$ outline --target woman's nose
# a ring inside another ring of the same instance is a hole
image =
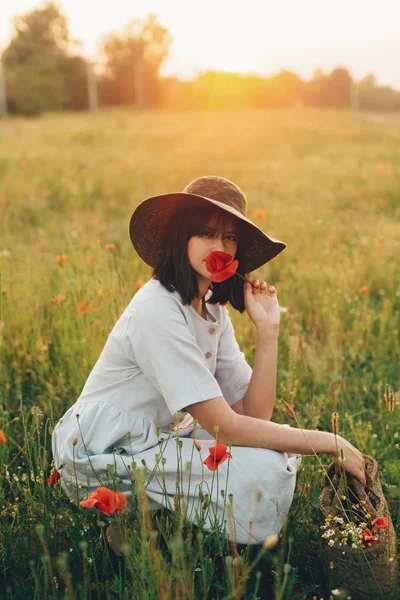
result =
[[[224,241],[221,237],[217,237],[219,238],[214,238],[213,243],[213,249],[215,250],[224,251],[224,246],[225,248]]]

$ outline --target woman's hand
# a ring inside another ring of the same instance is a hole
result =
[[[275,287],[271,286],[267,288],[266,282],[261,282],[247,278],[244,287],[244,298],[246,311],[257,329],[269,330],[273,333],[278,334],[280,319],[280,310]]]
[[[346,440],[340,436],[336,436],[336,441],[337,449],[334,453],[334,457],[339,460],[340,463],[346,471],[350,473],[359,479],[363,486],[366,486],[365,463],[362,453]],[[340,462],[342,457],[344,462]]]

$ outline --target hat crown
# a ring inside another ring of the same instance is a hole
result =
[[[247,211],[247,202],[246,197],[242,190],[234,183],[222,177],[212,176],[203,176],[193,180],[184,188],[183,192],[201,196],[224,204],[233,208],[245,216]]]

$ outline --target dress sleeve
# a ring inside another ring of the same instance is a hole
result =
[[[234,331],[228,311],[225,307],[225,325],[219,341],[215,376],[222,391],[224,397],[231,406],[242,399],[245,395],[252,375],[252,369],[246,360],[243,352],[241,352],[235,337]]]
[[[149,381],[163,397],[171,414],[195,403],[223,395],[216,379],[204,363],[203,354],[175,298],[155,297],[146,300],[129,319],[127,330],[128,344],[133,352],[135,362]]]

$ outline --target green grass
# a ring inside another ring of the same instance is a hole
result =
[[[136,291],[136,281],[149,279],[150,269],[136,257],[128,236],[128,220],[135,206],[148,195],[181,190],[192,179],[204,174],[223,175],[240,185],[248,197],[250,219],[257,208],[266,213],[259,226],[289,246],[277,259],[253,274],[277,286],[280,304],[288,309],[282,316],[279,350],[277,397],[288,400],[304,428],[329,429],[332,411],[340,414],[340,433],[360,449],[376,458],[382,468],[381,481],[397,531],[400,523],[400,454],[399,367],[400,291],[399,268],[400,232],[400,129],[398,122],[375,122],[347,112],[300,110],[259,111],[255,110],[197,112],[189,113],[112,110],[95,114],[50,114],[41,118],[0,120],[0,270],[1,274],[0,351],[0,426],[8,440],[0,449],[0,597],[154,598],[158,597],[235,598],[252,563],[244,554],[235,562],[231,547],[216,532],[191,539],[176,515],[165,519],[158,527],[139,510],[136,519],[148,536],[131,535],[131,550],[122,573],[112,568],[104,536],[104,522],[69,503],[60,488],[46,485],[51,463],[50,430],[68,407],[74,403],[115,322]],[[304,458],[292,510],[282,539],[274,550],[263,553],[251,571],[243,597],[255,598],[275,580],[275,598],[292,598],[296,589],[302,598],[329,598],[330,588],[318,563],[317,503],[323,480],[322,468],[313,457]],[[238,342],[252,365],[255,331],[248,317],[231,310]],[[382,397],[386,383],[395,391],[395,410],[391,413]],[[278,401],[274,420],[293,424]],[[91,312],[78,315],[75,307],[80,301],[91,305]],[[67,254],[67,262],[59,264],[55,256]],[[51,300],[62,294],[66,300],[52,304]],[[105,249],[107,243],[115,244],[115,251]],[[263,578],[256,593],[259,570]],[[122,521],[131,533],[136,527]],[[277,576],[269,575],[273,563]],[[325,467],[331,459],[322,455]]]

